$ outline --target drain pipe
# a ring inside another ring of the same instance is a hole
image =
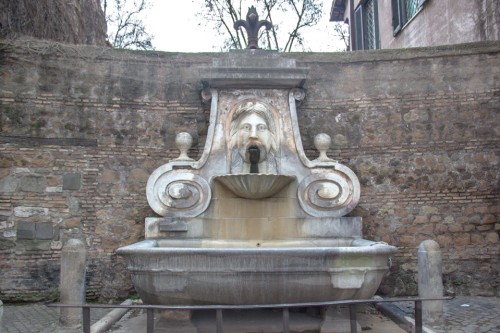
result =
[[[349,0],[349,25],[350,45],[350,51],[354,51],[355,49],[356,42],[356,38],[354,26],[355,22],[354,17],[354,0]]]
[[[91,326],[91,333],[101,333],[106,331],[110,328],[124,316],[129,310],[128,308],[118,308],[111,311],[98,321]],[[134,302],[130,299],[128,299],[123,302],[119,305],[130,305]]]

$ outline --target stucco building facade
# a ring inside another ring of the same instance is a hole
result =
[[[350,28],[351,50],[376,49],[387,49],[434,46],[483,41],[500,39],[500,4],[494,0],[367,0],[333,0],[331,11],[330,20],[349,23]]]

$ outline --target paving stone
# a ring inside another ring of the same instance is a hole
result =
[[[3,318],[1,322],[0,333],[52,333],[58,327],[59,313],[59,309],[55,308],[49,307],[41,303],[35,303],[31,304],[15,305],[4,304]],[[91,309],[91,321],[94,323],[105,315],[110,310],[104,309]]]
[[[443,333],[500,333],[500,298],[492,297],[466,296],[458,296],[453,299],[443,303],[443,321],[444,323],[442,327],[429,327],[436,332]],[[408,316],[414,318],[414,313],[413,302],[402,302],[395,304]]]

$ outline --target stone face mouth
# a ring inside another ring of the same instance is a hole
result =
[[[270,197],[276,194],[286,186],[296,179],[296,176],[285,175],[265,174],[252,173],[248,174],[233,174],[214,177],[215,180],[221,183],[236,195],[243,198],[250,199],[261,199]]]
[[[250,173],[259,173],[258,162],[259,164],[260,158],[260,150],[258,146],[254,145],[253,145],[248,148],[249,157],[251,166],[250,167]]]

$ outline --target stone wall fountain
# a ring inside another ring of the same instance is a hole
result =
[[[145,303],[173,305],[218,304],[260,304],[306,302],[371,298],[389,267],[389,257],[395,250],[394,246],[362,239],[362,217],[346,217],[357,205],[360,195],[360,184],[352,170],[327,156],[330,140],[327,134],[318,134],[313,141],[320,153],[317,159],[310,161],[303,151],[295,106],[306,96],[302,88],[307,76],[307,68],[297,68],[294,60],[285,58],[278,53],[259,50],[243,50],[229,53],[213,62],[212,67],[201,68],[200,73],[205,88],[202,92],[203,100],[211,103],[210,123],[203,153],[199,160],[189,159],[187,152],[191,144],[191,136],[186,133],[178,134],[176,141],[181,153],[179,157],[161,166],[152,173],[147,183],[147,200],[159,217],[146,218],[145,240],[119,249],[118,253],[126,258],[135,288]]]

